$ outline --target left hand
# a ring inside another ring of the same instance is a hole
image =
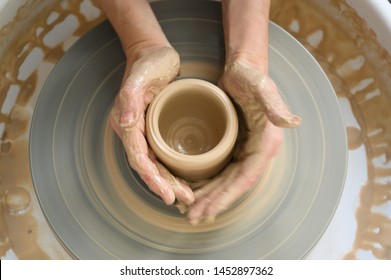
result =
[[[229,94],[241,109],[245,124],[244,139],[239,139],[233,161],[216,177],[204,183],[199,184],[195,190],[195,202],[188,211],[188,221],[192,224],[196,224],[202,221],[212,222],[218,214],[229,208],[232,204],[238,200],[256,184],[271,159],[276,155],[282,142],[282,136],[281,127],[297,127],[302,119],[290,113],[280,95],[277,87],[272,79],[260,71],[253,65],[244,61],[235,61],[227,66],[218,84]]]
[[[185,181],[172,175],[157,159],[155,155],[149,146],[145,137],[145,112],[153,97],[157,94],[172,81],[176,77],[179,70],[179,55],[173,48],[164,46],[149,48],[141,48],[144,50],[138,55],[128,55],[128,57],[138,57],[135,61],[128,59],[125,73],[123,83],[119,92],[112,110],[110,119],[111,125],[121,140],[125,148],[129,164],[140,176],[152,192],[161,197],[166,204],[172,204],[177,200],[188,205],[193,203],[194,199],[194,194]]]

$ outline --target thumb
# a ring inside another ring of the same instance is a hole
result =
[[[276,85],[270,77],[266,76],[262,78],[262,79],[259,85],[259,102],[264,106],[264,111],[269,119],[274,125],[279,127],[294,128],[298,126],[301,122],[301,118],[295,115],[290,112],[282,98]]]
[[[119,123],[121,127],[126,128],[130,128],[134,126],[137,122],[144,110],[144,99],[141,85],[133,80],[130,76],[125,82],[122,87],[119,93]]]

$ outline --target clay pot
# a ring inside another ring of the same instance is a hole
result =
[[[146,134],[149,144],[158,158],[173,174],[192,182],[214,177],[227,165],[231,158],[238,131],[238,118],[234,107],[228,96],[218,87],[208,82],[197,79],[183,79],[175,81],[170,84],[152,100],[147,112],[146,121]]]

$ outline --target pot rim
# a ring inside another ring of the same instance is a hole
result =
[[[151,133],[150,137],[152,137],[156,147],[151,146],[158,158],[163,154],[168,157],[170,162],[175,163],[176,166],[179,162],[184,167],[190,167],[194,168],[198,166],[202,169],[206,168],[211,160],[219,163],[224,160],[231,152],[236,142],[239,127],[237,114],[235,108],[227,94],[215,85],[202,79],[187,78],[178,80],[171,83],[157,95],[148,108],[146,120],[147,133]],[[177,94],[178,91],[188,88],[193,88],[195,87],[200,87],[214,93],[214,97],[223,105],[224,110],[223,110],[227,117],[227,121],[224,133],[217,145],[210,150],[202,154],[192,155],[183,154],[171,148],[164,140],[162,136],[159,132],[159,120],[151,116],[156,110],[161,108],[165,103],[161,104],[161,100]],[[230,112],[234,112],[234,114],[228,113]]]

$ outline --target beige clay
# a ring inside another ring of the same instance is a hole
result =
[[[230,159],[238,131],[238,121],[235,109],[227,95],[215,85],[199,79],[184,79],[173,82],[158,95],[152,102],[147,112],[146,125],[146,131],[148,142],[160,161],[164,163],[174,174],[190,181],[196,181],[213,177],[220,172]]]

